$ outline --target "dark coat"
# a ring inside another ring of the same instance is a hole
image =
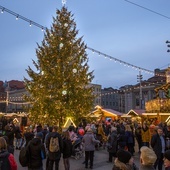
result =
[[[159,134],[154,134],[151,139],[151,147],[152,147],[154,151],[157,156],[158,159],[161,155],[162,153],[162,147],[161,140]]]
[[[118,132],[115,131],[111,132],[111,133],[108,139],[108,152],[112,153],[116,153],[118,149],[117,137],[117,133]]]
[[[4,162],[2,164],[2,165],[1,169],[4,170],[10,170],[11,168],[8,158],[9,156],[9,152],[4,150],[0,152],[0,161]]]
[[[67,158],[71,157],[72,153],[72,144],[71,140],[67,139],[63,139],[63,157],[64,159]]]
[[[35,169],[37,168],[41,168],[43,166],[41,152],[42,151],[44,155],[44,157],[46,157],[45,152],[45,148],[40,138],[35,138],[31,140],[28,145],[29,161],[28,167],[31,168]]]
[[[61,158],[61,154],[63,151],[63,141],[60,134],[57,132],[50,132],[47,138],[46,145],[47,151],[48,149],[48,154],[49,160],[56,160]],[[59,151],[57,152],[51,152],[49,151],[50,141],[51,137],[58,137],[59,141]]]

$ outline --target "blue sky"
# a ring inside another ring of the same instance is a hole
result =
[[[166,18],[144,9],[136,6],[124,0],[67,0],[66,5],[69,11],[72,11],[79,31],[79,36],[83,36],[83,40],[87,46],[108,55],[126,62],[152,71],[156,68],[162,69],[167,68],[170,62],[170,53],[167,53],[167,47],[165,41],[170,39],[170,19]],[[28,23],[20,19],[16,21],[15,17],[6,12],[2,13],[0,13],[0,57],[1,61],[0,70],[0,80],[4,81],[15,80],[23,80],[23,76],[27,77],[26,69],[30,66],[34,68],[32,64],[32,59],[36,60],[35,50],[38,42],[40,45],[43,38],[43,33],[40,28],[33,25],[30,27]],[[133,68],[122,65],[118,62],[111,61],[103,56],[96,53],[93,54],[91,50],[87,50],[89,61],[90,70],[94,70],[94,78],[93,83],[101,84],[103,88],[108,87],[118,88],[124,85],[137,83],[137,75],[139,74],[139,70],[134,70]],[[62,5],[61,0],[28,0],[17,0],[13,1],[7,0],[0,0],[0,5],[46,27],[50,28],[52,21],[52,17],[56,15],[56,9],[61,9]],[[170,17],[170,0],[132,0],[130,1],[164,15]],[[144,81],[153,75],[142,72]]]

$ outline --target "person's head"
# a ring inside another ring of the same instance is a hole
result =
[[[113,132],[117,131],[117,128],[113,126],[111,128],[111,132]]]
[[[6,150],[7,148],[7,144],[5,139],[3,138],[5,137],[0,137],[0,150]]]
[[[133,159],[132,155],[129,151],[121,150],[123,149],[119,150],[118,149],[117,155],[117,159],[121,162],[125,164],[133,164]]]
[[[36,135],[36,138],[43,139],[43,133],[42,132],[38,132]]]
[[[164,164],[165,168],[170,167],[170,150],[166,150],[168,151],[165,151],[163,160],[164,162]]]
[[[155,162],[157,158],[157,157],[154,151],[148,147],[147,146],[143,146],[142,148],[141,146],[140,152],[141,150],[140,160],[141,164],[146,165],[153,165]]]
[[[158,127],[157,130],[158,135],[162,136],[163,134],[163,129],[160,127]]]
[[[64,138],[69,140],[70,138],[70,136],[68,131],[64,131],[63,134],[63,138]]]
[[[52,132],[57,132],[58,130],[58,126],[53,126],[53,128]]]

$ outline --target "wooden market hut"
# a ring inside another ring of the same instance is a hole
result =
[[[115,120],[119,118],[119,117],[123,114],[119,112],[112,109],[105,109],[98,105],[94,108],[97,109],[87,115],[88,117],[92,117],[97,119],[104,120],[110,119]]]
[[[128,113],[122,115],[121,118],[131,119],[132,121],[136,121],[141,122],[143,112],[144,114],[145,112],[145,110],[141,109],[132,109],[128,111]]]

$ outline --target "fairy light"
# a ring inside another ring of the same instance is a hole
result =
[[[129,63],[118,59],[114,57],[108,55],[94,49],[89,47],[86,47],[86,49],[92,51],[94,54],[95,52],[100,56],[104,56],[104,58],[107,58],[114,61],[115,63],[118,62],[120,64],[125,64],[123,65],[129,68],[130,68],[130,67],[135,69],[136,70],[140,70],[146,72],[144,73],[152,74],[153,76],[154,72],[154,71],[149,70],[135,65]],[[30,23],[30,26],[33,25],[37,27],[41,28],[41,29],[43,33],[45,29],[49,29],[48,28],[41,25],[33,21],[32,21],[29,19],[10,10],[2,6],[0,6],[1,12],[2,14],[5,11],[10,14],[16,17],[16,19],[20,19],[19,18],[25,21]],[[64,5],[66,4],[66,0],[62,0],[62,4]],[[165,75],[158,74],[154,74],[158,76],[162,76],[164,77]]]

